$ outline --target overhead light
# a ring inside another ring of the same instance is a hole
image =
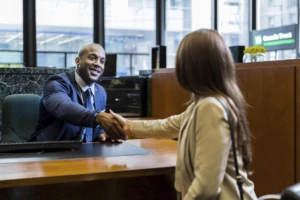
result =
[[[44,35],[43,33],[39,33],[36,37],[37,38],[39,38]]]
[[[80,36],[75,36],[77,37],[68,38],[70,39],[63,40],[57,43],[59,45],[67,43],[72,41],[77,40],[81,38]]]
[[[40,42],[40,44],[42,44],[47,43],[60,38],[64,36],[64,34],[62,34],[52,37]]]
[[[18,33],[17,35],[12,36],[4,41],[6,42],[4,43],[7,43],[17,38],[22,35],[22,33]]]

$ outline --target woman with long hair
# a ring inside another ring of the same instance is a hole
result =
[[[250,133],[246,116],[246,103],[236,81],[235,67],[231,53],[224,40],[216,31],[208,29],[202,29],[193,32],[185,36],[178,47],[176,58],[176,73],[177,79],[181,86],[192,94],[191,103],[183,113],[161,120],[128,120],[112,112],[111,113],[119,122],[127,133],[129,137],[136,138],[178,138],[178,148],[177,161],[175,175],[175,188],[178,193],[179,199],[207,199],[234,200],[240,198],[239,190],[236,181],[235,167],[228,118],[230,117],[234,133],[236,146],[238,170],[243,183],[243,196],[245,200],[250,200],[257,199],[254,189],[254,184],[248,179],[247,174],[251,161],[251,152]]]

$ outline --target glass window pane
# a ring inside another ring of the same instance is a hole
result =
[[[77,53],[71,53],[73,54],[68,53],[67,56],[67,68],[72,67],[76,67],[75,60],[77,56]]]
[[[297,18],[298,14],[298,10],[297,5],[298,5],[297,0],[271,0],[273,1],[258,0],[257,3],[257,30],[270,28],[274,27],[278,27],[286,25],[296,24],[298,22]]]
[[[23,51],[2,51],[1,49],[0,54],[0,63],[3,64],[7,64],[8,66],[12,64],[19,64],[23,65]]]
[[[117,72],[116,72],[118,76],[129,76],[131,75],[130,64],[130,55],[119,55],[121,54],[117,55]]]
[[[218,29],[220,33],[225,40],[228,46],[234,46],[239,45],[248,46],[249,40],[249,24],[250,26],[249,19],[250,19],[249,14],[249,0],[219,0],[219,12]]]
[[[12,63],[23,66],[23,8],[23,0],[9,0],[11,1],[6,1],[1,4],[0,9],[0,59],[1,67],[12,67]]]
[[[165,43],[167,47],[167,67],[171,68],[175,67],[175,55],[179,44],[182,39],[186,34],[198,29],[203,28],[212,28],[212,16],[211,12],[212,6],[212,1],[210,0],[166,0],[166,28]]]
[[[132,75],[139,75],[139,71],[141,70],[145,70],[149,68],[147,67],[151,65],[150,60],[148,55],[135,55],[133,56],[132,57]]]
[[[151,47],[155,45],[155,0],[132,0],[128,1],[112,0],[105,0],[105,49],[107,53],[117,53],[117,75],[130,75],[131,71],[129,70],[130,66],[130,56],[135,55],[145,54],[149,54]],[[147,69],[151,69],[151,65],[146,64]],[[126,55],[120,55],[120,53],[126,53]]]
[[[37,51],[62,52],[66,52],[77,53],[82,46],[93,42],[93,0],[64,0],[66,1],[58,0],[36,0],[36,12],[37,30],[36,34],[37,42]],[[59,60],[55,60],[47,59],[47,61],[43,62],[43,65],[50,66],[58,66],[66,67],[63,59],[61,63],[53,63]],[[53,55],[52,53],[47,55]]]
[[[258,30],[284,26],[298,23],[298,0],[271,0],[267,1],[263,0],[257,0],[257,28]],[[266,60],[274,60],[293,59],[297,58],[297,54],[296,50],[292,49],[285,50],[281,50],[276,52],[266,52]]]
[[[65,66],[65,54],[63,53],[37,53],[37,65],[40,67],[49,67],[64,68]]]

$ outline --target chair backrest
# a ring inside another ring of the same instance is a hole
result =
[[[31,136],[34,131],[38,121],[39,116],[39,112],[40,96],[33,94],[14,94],[5,97],[3,102],[2,109],[2,134],[1,141],[2,143],[13,142],[20,142],[27,141]]]
[[[273,199],[286,200],[300,200],[300,182],[289,187],[284,189],[281,194],[270,194],[259,197],[258,200],[269,200]]]
[[[279,200],[300,200],[300,183],[296,183],[298,184],[295,184],[289,187],[284,190],[283,191],[281,197],[281,199]]]

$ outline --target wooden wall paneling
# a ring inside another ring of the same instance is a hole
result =
[[[237,75],[240,87],[249,105],[248,109],[248,117],[249,123],[253,136],[253,148],[254,152],[253,163],[253,170],[254,174],[249,177],[255,182],[255,189],[258,196],[273,193],[280,193],[284,188],[293,184],[295,175],[295,163],[294,159],[295,153],[294,137],[295,127],[294,117],[295,113],[294,110],[295,94],[294,96],[295,67],[282,67],[247,68],[237,68]]]
[[[272,193],[279,193],[285,188],[295,183],[296,176],[295,143],[295,66],[300,65],[300,60],[287,60],[285,61],[274,61],[254,63],[245,63],[237,64],[237,78],[241,89],[249,105],[248,109],[248,117],[250,129],[253,134],[253,145],[254,153],[252,169],[253,175],[249,177],[254,181],[256,191],[259,196]],[[153,117],[157,118],[161,118],[182,112],[187,107],[182,104],[189,99],[188,93],[180,87],[176,79],[174,69],[161,69],[153,71]],[[298,170],[297,179],[300,182],[300,170]],[[297,143],[300,147],[300,139],[298,136]],[[300,156],[300,148],[297,146],[297,151]],[[297,163],[297,169],[300,165],[300,159]]]
[[[180,86],[177,80],[173,69],[167,69],[161,72],[157,72],[152,74],[152,118],[165,118],[183,112],[187,107],[187,103],[190,97],[189,93]]]
[[[265,194],[281,192],[282,189],[291,185],[295,182],[295,146],[294,142],[295,138],[295,123],[294,119],[295,115],[295,65],[300,64],[299,60],[288,60],[286,61],[277,61],[243,64],[237,64],[237,78],[241,89],[249,105],[248,109],[248,117],[250,128],[253,134],[253,145],[254,153],[252,170],[254,174],[250,177],[255,183],[256,193],[260,196]],[[162,69],[153,71],[153,117],[158,118],[163,118],[173,114],[177,114],[183,111],[187,107],[183,104],[189,99],[189,94],[180,87],[176,79],[174,69]]]
[[[59,200],[63,199],[76,200],[88,199],[119,200],[170,200],[176,200],[176,192],[174,188],[174,174],[167,174],[163,175],[134,177],[121,178],[91,181],[66,183],[52,184],[22,187],[6,188],[0,189],[0,199],[5,200],[22,200],[26,199],[35,200],[51,200],[55,199]]]
[[[300,65],[300,59],[292,59],[288,60],[272,61],[259,62],[245,63],[237,63],[236,66],[237,68],[250,67],[278,67],[295,66]]]

